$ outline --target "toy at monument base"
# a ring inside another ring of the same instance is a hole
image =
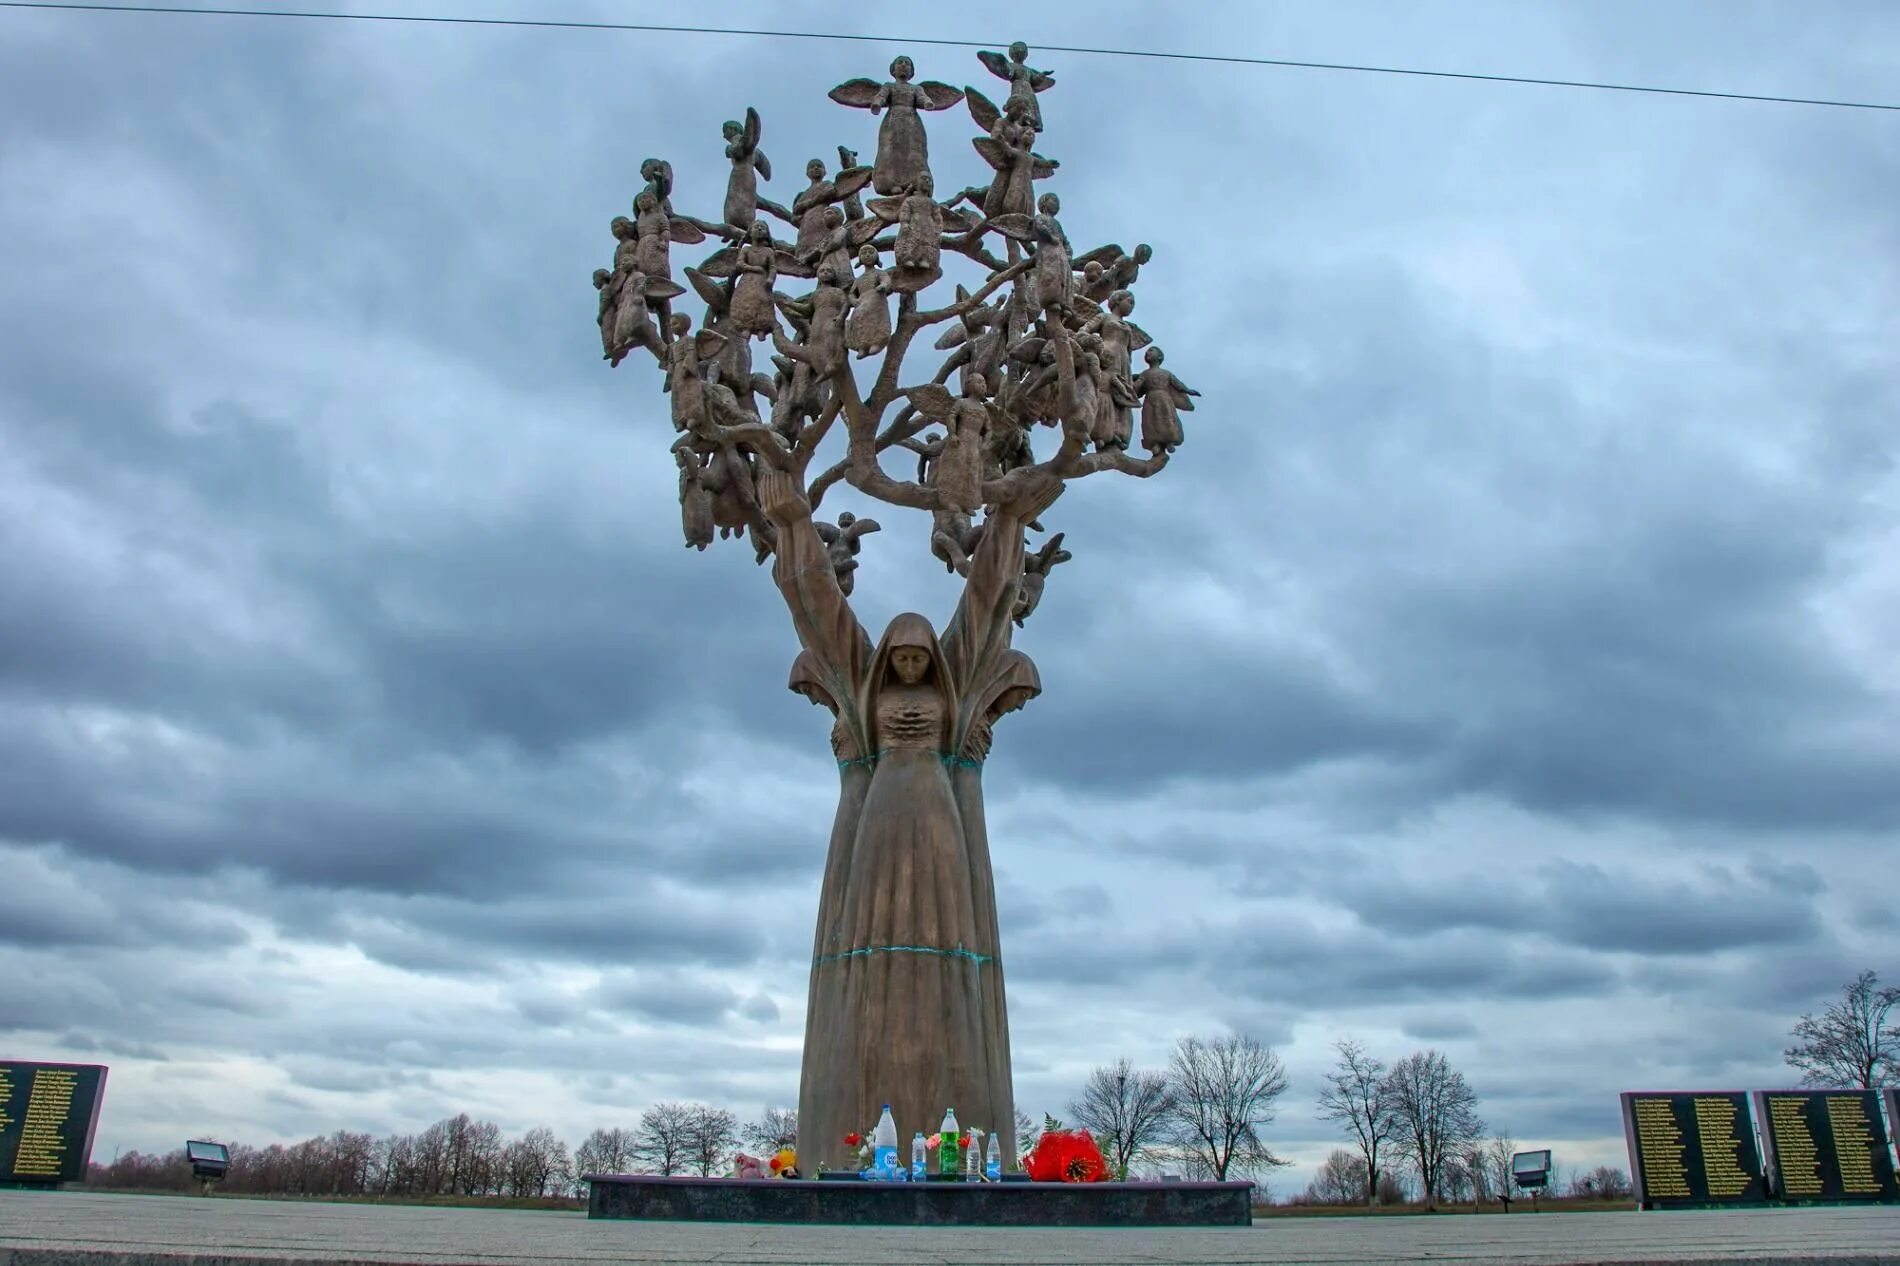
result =
[[[1072,553],[1044,521],[1071,482],[1108,471],[1145,480],[1167,467],[1195,397],[1131,318],[1148,246],[1072,249],[1048,182],[1060,164],[1038,152],[1053,75],[1030,67],[1021,46],[981,61],[1010,85],[1005,102],[921,76],[908,56],[893,61],[889,80],[855,79],[832,91],[851,127],[880,112],[875,161],[863,166],[845,143],[839,171],[814,158],[788,207],[761,192],[772,177],[757,109],[724,124],[721,215],[702,219],[674,209],[674,166],[649,157],[629,216],[614,217],[612,268],[595,271],[599,347],[612,365],[653,357],[663,379],[686,546],[704,551],[718,538],[743,540],[772,573],[800,645],[787,685],[828,712],[840,787],[818,901],[798,1108],[810,1168],[866,1168],[840,1140],[861,1118],[864,1086],[889,1087],[895,1121],[920,1121],[954,1102],[1016,1147],[1006,996],[982,778],[996,726],[1042,693],[1037,665],[1011,642],[1045,598],[1049,573]],[[928,515],[928,551],[961,590],[947,622],[901,613],[878,636],[861,623],[851,601],[864,541],[880,527],[864,515],[818,512],[834,489]],[[931,155],[925,118],[962,103],[978,134]],[[962,1152],[951,1124],[936,1176],[960,1179]],[[676,271],[670,247],[704,242],[709,254]],[[955,1059],[945,1060],[944,1034],[958,1034]],[[950,153],[971,169],[952,180]]]
[[[1033,1182],[1098,1182],[1111,1180],[1113,1175],[1092,1135],[1085,1129],[1055,1129],[1043,1131],[1034,1149],[1024,1161],[1024,1169]]]
[[[766,1160],[742,1152],[735,1155],[732,1177],[736,1179],[766,1179],[773,1176],[773,1171]]]

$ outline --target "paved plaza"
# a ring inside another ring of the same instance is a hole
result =
[[[1354,1218],[1271,1218],[1247,1228],[1191,1230],[992,1230],[735,1225],[592,1221],[571,1213],[113,1195],[77,1192],[0,1192],[0,1266],[157,1266],[161,1263],[224,1266],[293,1262],[550,1264],[637,1263],[1102,1263],[1493,1263],[1556,1264],[1743,1261],[1759,1263],[1900,1262],[1900,1208],[1808,1209],[1642,1214],[1621,1212]]]

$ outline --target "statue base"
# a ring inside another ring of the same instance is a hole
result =
[[[587,1175],[589,1219],[614,1219],[860,1225],[1076,1227],[1193,1227],[1250,1225],[1253,1184],[1245,1182],[1002,1183],[915,1183],[599,1175]]]

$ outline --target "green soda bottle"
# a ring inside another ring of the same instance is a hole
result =
[[[959,1148],[960,1130],[953,1109],[947,1109],[940,1130],[938,1181],[953,1181],[961,1181]]]

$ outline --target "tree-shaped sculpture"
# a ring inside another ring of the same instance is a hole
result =
[[[647,159],[631,217],[616,218],[614,268],[595,273],[604,355],[614,363],[644,347],[666,371],[687,545],[749,535],[760,562],[769,557],[801,643],[789,686],[830,711],[841,786],[818,909],[800,1095],[801,1160],[807,1170],[850,1164],[841,1139],[890,1103],[903,1129],[930,1129],[945,1109],[1002,1135],[1005,1156],[1015,1157],[1007,1013],[980,774],[995,721],[1040,693],[1035,664],[1011,645],[1012,631],[1036,609],[1050,568],[1069,557],[1059,533],[1032,553],[1025,538],[1071,480],[1107,470],[1146,478],[1166,466],[1194,394],[1148,348],[1145,373],[1131,373],[1131,354],[1151,341],[1130,319],[1133,286],[1149,248],[1071,253],[1054,193],[1036,194],[1058,165],[1034,151],[1043,116],[1036,96],[1054,84],[1018,46],[980,59],[1012,87],[1002,110],[976,89],[913,81],[912,60],[898,56],[886,82],[858,78],[831,90],[835,102],[881,114],[874,167],[807,164],[808,186],[785,207],[758,196],[758,180],[771,178],[756,110],[724,126],[731,171],[719,222],[675,213],[669,163]],[[873,499],[931,513],[933,556],[965,579],[962,597],[941,636],[922,615],[900,614],[874,644],[848,603],[862,537],[879,529],[871,519],[815,520],[823,495],[841,479]],[[991,170],[990,181],[937,201],[922,116],[964,102],[982,131],[971,143]],[[672,278],[671,243],[725,242],[684,278],[707,306],[700,330],[671,305],[687,291]],[[916,338],[936,326],[945,359],[929,382],[907,386],[903,366]],[[949,302],[926,309],[918,296],[941,280],[946,261],[970,271]],[[820,444],[843,418],[844,457],[812,475]],[[888,473],[881,459],[894,448],[916,458],[914,480]],[[768,340],[776,374],[755,373],[753,350]],[[1056,430],[1053,453],[1036,456],[1038,427]],[[1145,458],[1128,453],[1138,407]],[[762,210],[786,224],[790,241],[777,240]],[[816,283],[802,295],[783,289],[795,277]]]

